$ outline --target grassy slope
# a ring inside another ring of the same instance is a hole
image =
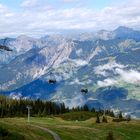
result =
[[[96,116],[96,114],[94,113],[83,111],[82,114],[79,110],[79,112],[73,112],[67,113],[60,115],[59,115],[55,117],[59,117],[63,119],[68,121],[73,120],[84,121]]]
[[[52,136],[49,134],[43,131],[36,128],[34,128],[30,127],[26,120],[23,118],[6,118],[4,119],[0,119],[0,127],[7,129],[11,134],[14,134],[14,138],[10,136],[8,136],[10,137],[6,139],[9,140],[18,140],[20,139],[16,137],[19,136],[17,137],[22,137],[23,139],[24,140],[37,140],[41,139],[42,140],[46,140],[47,137],[47,140],[53,140]]]
[[[105,140],[106,137],[109,131],[113,131],[114,135],[117,139],[118,140],[139,140],[140,138],[140,121],[123,122],[119,123],[111,122],[111,118],[109,118],[110,123],[104,124],[106,123],[96,124],[95,122],[95,118],[91,118],[85,121],[68,121],[61,119],[63,118],[56,117],[52,117],[40,118],[34,117],[36,118],[31,118],[31,123],[46,127],[54,131],[59,134],[62,139],[63,140],[80,140],[78,139],[85,140]],[[40,130],[33,128],[29,127],[29,126],[24,118],[15,118],[11,119],[7,118],[8,119],[1,119],[0,122],[0,126],[2,123],[2,125],[10,130],[10,131],[17,132],[20,134],[25,136],[27,140],[35,139],[33,140],[42,139],[40,140],[46,139],[42,137],[47,137],[47,140],[52,140],[52,137],[44,132]]]
[[[128,123],[126,122],[117,123],[113,122],[110,122],[106,124],[104,123],[99,124],[95,124],[95,118],[92,118],[86,121],[81,122],[73,121],[65,121],[60,118],[43,118],[37,119],[39,118],[34,118],[31,120],[35,123],[39,123],[40,125],[45,126],[55,131],[56,132],[61,136],[62,140],[79,140],[77,139],[86,140],[104,140],[106,137],[109,131],[113,131],[115,136],[117,139],[118,140],[139,140],[140,138],[140,121],[132,121]]]

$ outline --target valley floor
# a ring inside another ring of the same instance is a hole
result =
[[[36,117],[32,117],[30,123],[28,123],[26,118],[6,118],[0,119],[0,127],[1,127],[8,130],[14,136],[12,136],[8,139],[8,138],[4,140],[18,140],[18,139],[22,140],[54,140],[53,136],[49,133],[43,130],[38,127],[34,127],[34,125],[42,127],[47,128],[58,134],[60,136],[61,140],[106,140],[109,132],[112,132],[115,139],[116,140],[140,140],[140,121],[133,120],[129,122],[112,122],[96,124],[95,122],[95,118],[93,117],[85,121],[66,121],[59,117],[55,117],[51,116],[53,117],[41,117],[43,118]]]

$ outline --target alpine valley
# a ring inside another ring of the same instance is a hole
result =
[[[8,38],[0,39],[0,93],[15,98],[39,98],[45,100],[50,100],[56,102],[63,102],[70,107],[87,105],[91,108],[109,108],[115,111],[120,110],[127,114],[131,114],[134,117],[140,117],[140,32],[133,29],[121,26],[114,30],[113,31],[101,30],[97,32],[71,33],[51,34],[37,39],[23,35],[16,38]],[[55,79],[56,83],[52,84],[48,83],[48,79]],[[88,89],[87,93],[81,92],[81,89]]]

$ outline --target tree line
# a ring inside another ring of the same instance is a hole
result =
[[[69,109],[71,108],[66,107],[64,103],[57,103],[49,101],[37,99],[36,100],[30,99],[12,99],[6,96],[2,96],[1,94],[0,99],[0,118],[7,117],[23,117],[27,116],[27,106],[31,106],[31,116],[36,116],[43,117],[49,115],[56,115],[63,114],[69,112],[87,111],[93,112],[97,114],[98,116],[102,116],[104,113],[108,116],[115,117],[113,111],[109,110],[104,110],[100,109],[96,110],[94,108],[90,109],[89,109],[87,105],[86,105],[79,107],[80,106],[73,108]]]
[[[6,117],[22,117],[27,116],[27,106],[31,106],[32,107],[31,111],[31,115],[34,116],[44,116],[54,114],[61,114],[69,111],[69,109],[65,107],[65,104],[63,103],[56,103],[48,101],[44,101],[39,99],[35,100],[25,99],[12,99],[5,96],[0,96],[0,116],[1,118]]]

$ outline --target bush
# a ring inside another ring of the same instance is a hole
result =
[[[8,136],[9,132],[5,129],[1,127],[0,128],[0,138],[2,138],[6,136]]]
[[[107,117],[103,116],[102,121],[102,122],[107,123]]]
[[[121,119],[119,118],[115,118],[111,121],[116,122],[129,121],[127,119],[123,118]]]
[[[97,113],[96,119],[96,123],[100,123],[100,118],[98,114]]]
[[[123,119],[122,112],[120,111],[118,115],[119,115],[119,119]]]
[[[126,118],[128,122],[131,121],[131,116],[129,115],[127,115]]]
[[[14,133],[9,132],[8,130],[1,127],[0,128],[0,140],[25,140],[24,136],[23,136],[19,134],[14,132]]]
[[[112,130],[111,132],[109,132],[106,138],[106,140],[115,140],[113,134]]]

